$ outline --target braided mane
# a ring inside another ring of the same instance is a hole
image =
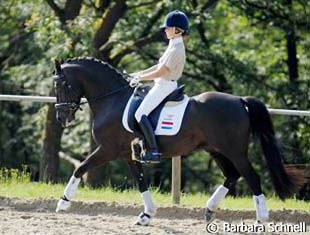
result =
[[[116,73],[119,77],[125,80],[124,78],[124,74],[122,73],[118,70],[108,63],[93,57],[76,57],[74,58],[70,58],[65,61],[65,63],[72,64],[80,64],[86,62],[93,62],[103,66],[105,68]]]

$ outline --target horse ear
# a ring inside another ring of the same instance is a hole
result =
[[[55,60],[55,74],[60,74],[61,72],[61,63],[57,60]]]

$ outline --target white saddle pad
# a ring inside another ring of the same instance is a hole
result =
[[[184,95],[184,99],[181,101],[176,102],[174,101],[170,101],[166,103],[161,112],[159,118],[155,131],[155,135],[165,135],[169,136],[172,135],[176,135],[179,131],[180,130],[184,114],[189,101],[189,97],[186,95]],[[130,129],[130,128],[127,121],[129,107],[132,97],[131,97],[128,102],[124,111],[122,121],[124,128],[128,131],[132,133],[134,132]]]

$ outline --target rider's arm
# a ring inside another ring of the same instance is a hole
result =
[[[162,77],[166,77],[167,74],[174,70],[179,69],[178,67],[183,64],[184,64],[184,55],[183,57],[181,52],[176,49],[171,49],[173,50],[169,50],[167,55],[166,55],[158,66],[155,67],[157,68],[153,71],[139,76],[141,80],[151,80]]]
[[[152,71],[139,76],[141,80],[153,80],[160,77],[164,76],[168,73],[170,72],[170,68],[165,65],[160,66],[160,67],[156,65],[156,69]]]
[[[157,64],[153,66],[152,66],[149,68],[139,72],[137,72],[130,74],[130,75],[134,77],[135,76],[139,76],[152,72],[156,70],[158,65]]]

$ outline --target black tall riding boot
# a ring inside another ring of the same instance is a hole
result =
[[[143,115],[140,122],[139,121],[139,125],[142,131],[149,146],[149,150],[148,148],[145,155],[141,157],[141,160],[146,162],[153,163],[159,163],[160,161],[160,157],[161,153],[158,152],[158,147],[155,135],[151,124],[146,115]]]

